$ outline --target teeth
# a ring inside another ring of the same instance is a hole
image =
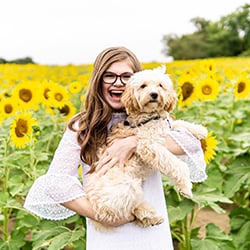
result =
[[[124,92],[122,91],[111,91],[112,94],[122,94]]]

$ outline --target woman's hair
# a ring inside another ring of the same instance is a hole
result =
[[[135,54],[128,49],[124,47],[110,47],[101,52],[97,57],[95,61],[91,79],[88,91],[86,97],[85,105],[83,105],[83,110],[78,114],[71,119],[68,126],[71,130],[75,130],[74,127],[74,123],[78,122],[79,129],[77,131],[77,138],[78,142],[81,146],[81,151],[80,156],[83,161],[89,165],[90,165],[97,161],[97,148],[101,145],[106,144],[107,132],[108,134],[107,126],[110,121],[112,117],[112,108],[107,104],[103,95],[102,88],[102,76],[113,63],[128,60],[133,71],[136,72],[141,71],[141,65]]]

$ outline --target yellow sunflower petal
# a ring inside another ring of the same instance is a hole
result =
[[[204,157],[206,164],[209,164],[211,160],[215,157],[216,154],[215,149],[217,148],[218,142],[216,139],[216,136],[213,136],[211,131],[210,131],[205,139],[202,139],[201,142],[202,148],[204,153]]]

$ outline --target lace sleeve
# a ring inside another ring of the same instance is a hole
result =
[[[56,151],[47,173],[36,180],[32,186],[26,198],[24,205],[26,209],[43,218],[54,220],[64,219],[75,214],[76,213],[59,204],[61,203],[75,199],[84,196],[83,188],[81,183],[78,178],[78,168],[81,163],[80,156],[80,147],[76,139],[76,133],[68,129],[67,129],[64,134]]]
[[[206,166],[204,158],[204,155],[201,146],[200,141],[191,134],[190,132],[183,128],[179,128],[177,129],[173,129],[169,134],[175,141],[184,151],[185,155],[178,156],[178,158],[184,161],[188,164],[190,171],[190,177],[192,182],[200,182],[204,181],[207,177],[207,175],[205,171]]]

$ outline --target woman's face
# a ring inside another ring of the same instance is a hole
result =
[[[133,71],[130,65],[128,60],[123,60],[125,61],[116,62],[111,65],[106,71],[102,80],[102,90],[104,98],[113,110],[119,111],[119,110],[123,109],[123,106],[121,102],[121,96],[125,89],[125,84],[126,82],[130,77],[133,73]],[[122,75],[121,77],[117,77],[114,75],[118,75],[118,76]],[[116,77],[116,81],[114,82],[114,81]],[[121,82],[123,81],[124,83]]]

